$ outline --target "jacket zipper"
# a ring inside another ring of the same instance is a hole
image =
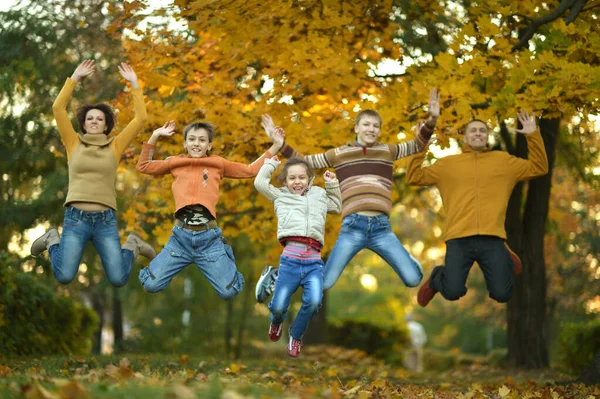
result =
[[[480,231],[480,209],[479,200],[478,171],[478,153],[474,152],[475,171],[475,175],[476,191],[475,190],[476,198],[476,212],[477,230],[478,235]]]

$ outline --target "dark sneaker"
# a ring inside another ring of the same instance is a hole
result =
[[[277,277],[278,273],[278,269],[271,266],[266,266],[263,270],[259,279],[256,285],[255,292],[255,296],[258,303],[264,303],[269,297],[273,293],[275,286],[275,281]]]
[[[519,275],[522,271],[522,263],[519,257],[516,253],[512,251],[506,242],[505,241],[505,246],[510,255],[511,258],[514,265],[514,275]]]
[[[302,345],[302,341],[300,340],[296,340],[290,333],[288,347],[287,346],[288,354],[288,355],[295,358],[299,356],[301,349]]]
[[[279,341],[282,335],[282,325],[275,325],[271,323],[269,329],[269,339],[274,342]]]
[[[430,287],[429,282],[430,284],[430,279],[428,278],[423,284],[420,288],[417,295],[417,299],[420,306],[425,307],[428,305],[428,304],[437,293],[438,291],[433,288]]]

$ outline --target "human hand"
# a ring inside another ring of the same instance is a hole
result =
[[[537,128],[535,119],[535,115],[534,113],[530,116],[528,111],[522,111],[517,114],[519,120],[522,126],[522,129],[516,129],[516,132],[527,135],[533,133]]]
[[[133,68],[129,65],[123,62],[118,66],[118,68],[119,72],[124,79],[128,81],[132,84],[132,87],[139,87],[138,80],[138,78]]]
[[[272,118],[267,114],[263,114],[261,118],[262,118],[262,122],[261,124],[270,140],[273,141],[274,137],[275,130],[275,126]]]
[[[172,136],[175,132],[175,123],[172,119],[171,121],[166,122],[163,126],[157,129],[153,132],[152,136],[155,136],[156,138],[161,137],[168,137]]]
[[[323,176],[326,183],[330,183],[336,181],[337,179],[336,174],[330,171],[326,171]]]
[[[283,145],[285,140],[285,133],[282,127],[275,127],[273,131],[273,135],[272,138],[273,144],[279,145],[280,149]]]
[[[71,77],[72,80],[78,81],[82,78],[87,76],[91,74],[95,71],[95,61],[93,60],[84,60],[83,62],[78,65],[76,69],[73,73]]]
[[[429,113],[431,118],[435,120],[437,120],[440,114],[440,95],[436,88],[430,90],[429,109]]]

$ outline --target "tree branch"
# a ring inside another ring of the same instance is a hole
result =
[[[580,1],[584,2],[588,0],[562,0],[555,10],[546,15],[536,19],[531,20],[531,21],[525,32],[520,37],[520,41],[513,46],[512,50],[515,51],[519,50],[524,47],[536,32],[539,27],[545,24],[553,21],[559,18],[567,9],[572,9],[570,16],[573,12],[573,8],[577,6]],[[581,9],[572,17],[573,21]]]

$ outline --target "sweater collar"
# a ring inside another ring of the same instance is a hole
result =
[[[468,145],[463,143],[463,144],[461,148],[463,153],[475,153],[475,151]],[[484,153],[486,153],[492,150],[491,149],[489,146],[486,146],[485,148],[477,152]]]
[[[354,142],[348,142],[347,145],[354,147],[361,148],[362,150],[363,155],[366,155],[367,149],[375,146],[380,142],[375,142],[373,145],[369,146],[364,146],[356,141],[352,141]]]
[[[110,137],[104,134],[79,134],[81,141],[86,144],[91,145],[102,147],[107,145],[111,143],[115,136]]]

